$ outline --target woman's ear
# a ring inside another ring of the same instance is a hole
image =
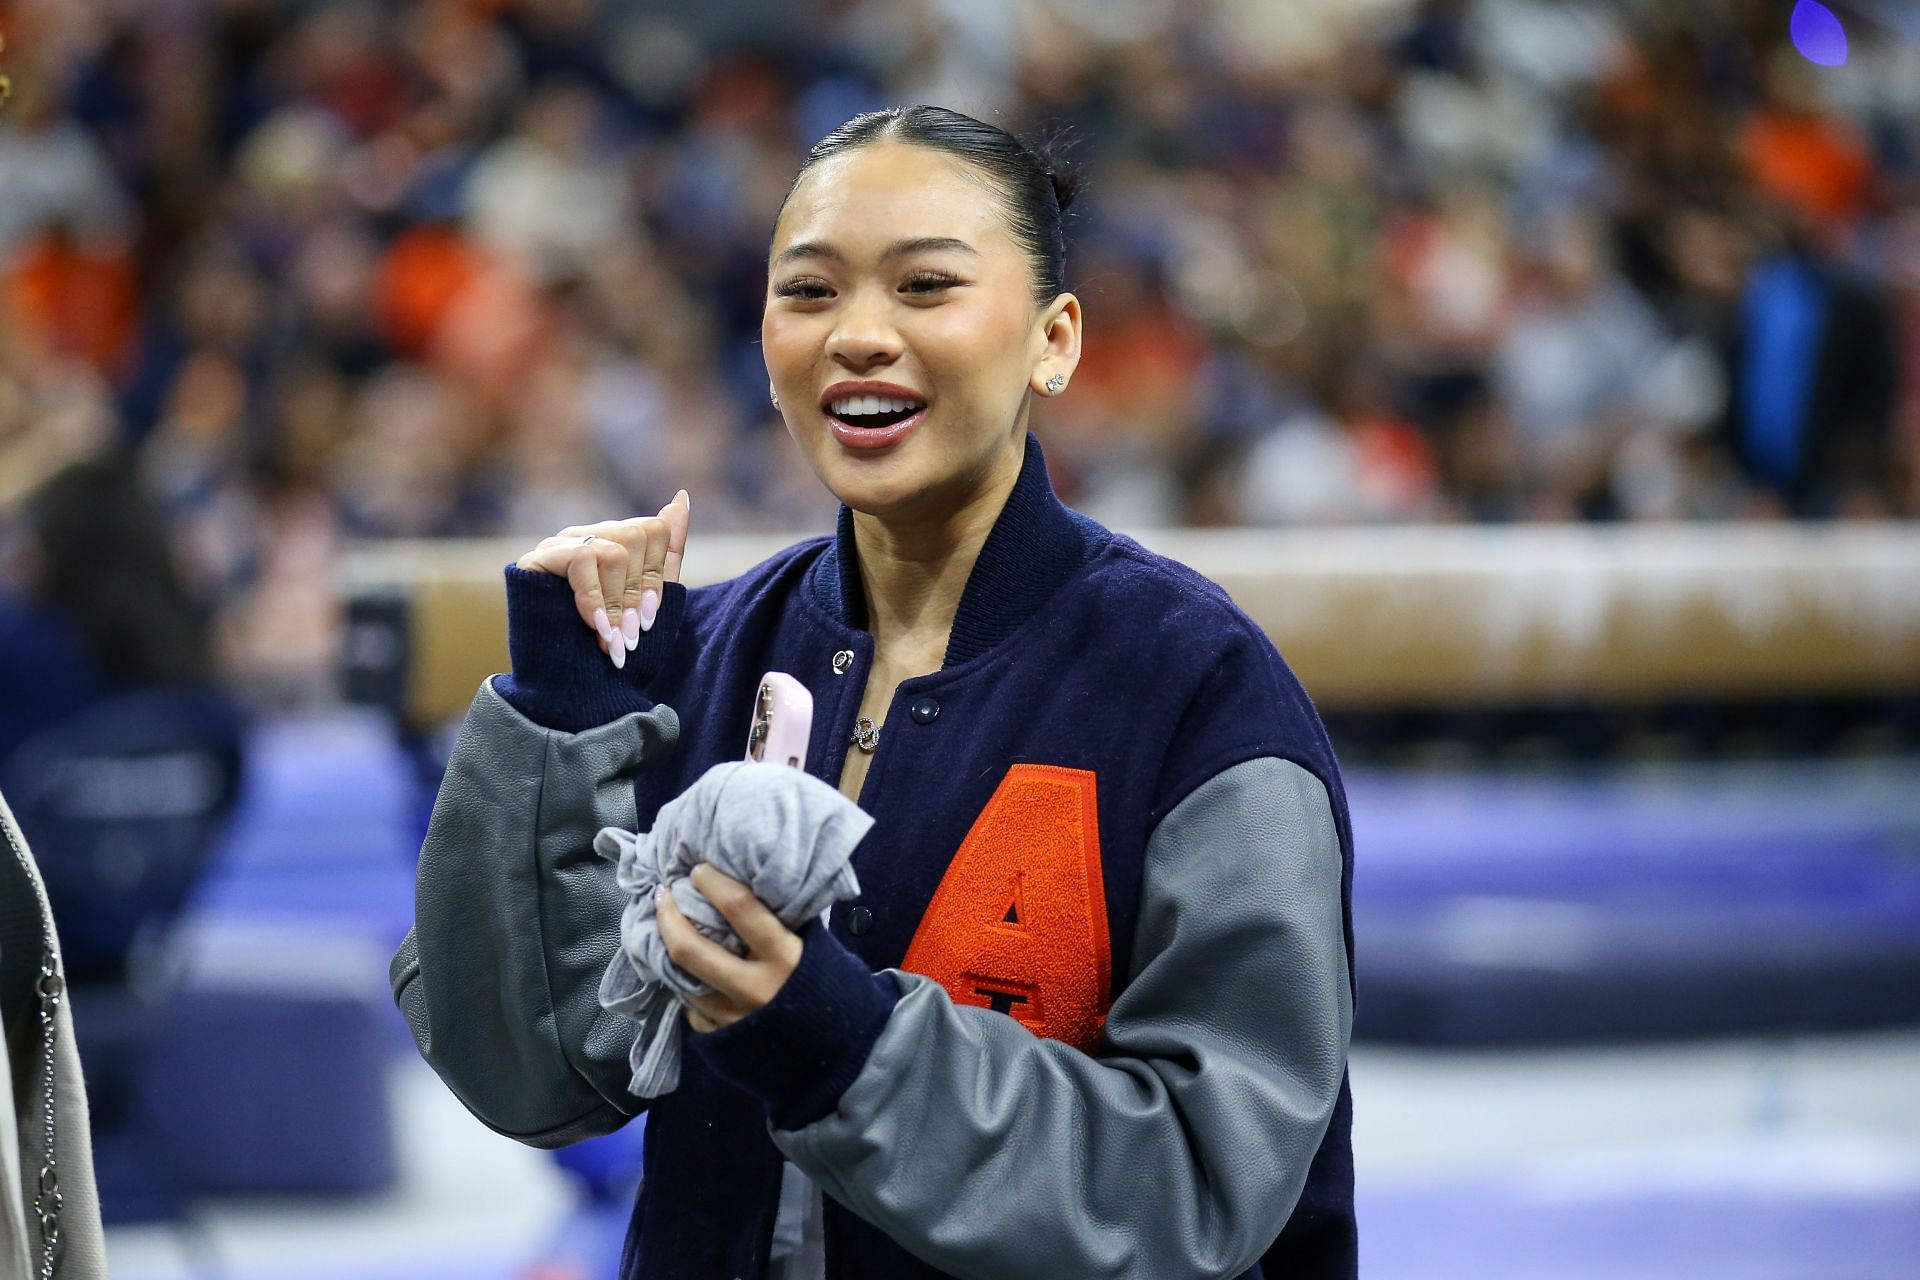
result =
[[[1063,391],[1077,367],[1081,352],[1082,330],[1082,311],[1077,297],[1071,293],[1062,293],[1042,311],[1037,330],[1043,346],[1030,377],[1030,386],[1037,395],[1056,395]]]

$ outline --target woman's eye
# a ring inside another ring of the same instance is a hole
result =
[[[903,283],[902,290],[911,293],[928,293],[952,287],[962,283],[955,277],[940,273],[928,272],[913,275]]]
[[[777,296],[785,298],[796,298],[804,300],[819,300],[830,296],[831,290],[824,282],[814,279],[802,278],[785,282],[776,289]]]

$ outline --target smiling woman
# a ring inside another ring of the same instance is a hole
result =
[[[922,107],[857,117],[814,146],[776,221],[761,339],[770,377],[789,429],[822,480],[855,512],[872,519],[909,511],[924,528],[929,517],[974,524],[1001,506],[1018,473],[1032,398],[1064,387],[1080,357],[1080,301],[1063,288],[1063,219],[1074,189],[1003,131],[951,112]]]
[[[678,582],[692,505],[684,490],[660,514],[564,529],[507,569],[511,671],[484,684],[463,727],[421,856],[416,929],[394,961],[394,988],[424,1054],[476,1116],[524,1142],[559,1146],[648,1112],[645,1181],[632,1221],[622,1276],[823,1280],[842,1277],[1349,1277],[1357,1271],[1346,1059],[1352,1016],[1349,824],[1337,767],[1314,708],[1267,639],[1213,583],[1062,506],[1028,424],[1034,399],[1067,389],[1082,350],[1082,307],[1065,286],[1064,220],[1074,189],[1045,159],[1001,129],[934,106],[858,116],[814,146],[773,227],[762,338],[772,393],[796,445],[842,506],[836,533],[791,547],[736,579],[689,592]],[[762,672],[788,671],[815,699],[807,768],[868,810],[875,824],[852,857],[861,897],[796,934],[740,884],[703,865],[689,882],[735,926],[739,952],[704,937],[666,896],[659,925],[673,962],[714,990],[688,1005],[692,1034],[678,1090],[647,1102],[626,1092],[634,1025],[598,1005],[599,978],[617,944],[622,895],[589,846],[598,827],[648,828],[663,805],[740,749]]]

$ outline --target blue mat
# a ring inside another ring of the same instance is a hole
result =
[[[1594,1041],[1787,1029],[1834,1030],[1920,1024],[1920,770],[1920,763],[1899,761],[1661,766],[1539,775],[1354,771],[1348,781],[1356,838],[1355,928],[1360,990],[1356,1032],[1362,1037],[1413,1043],[1490,1044]]]
[[[414,864],[426,801],[418,794],[411,766],[381,715],[346,711],[321,717],[270,722],[256,729],[248,741],[248,772],[233,821],[209,875],[193,901],[196,914],[206,917],[298,916],[309,923],[332,924],[396,946],[412,919]]]

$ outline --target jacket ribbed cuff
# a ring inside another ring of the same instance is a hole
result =
[[[705,1034],[690,1033],[687,1040],[717,1075],[758,1098],[767,1106],[770,1122],[781,1130],[799,1129],[831,1113],[863,1068],[901,994],[897,982],[887,973],[875,973],[816,919],[802,931],[803,953],[799,964],[769,1004],[730,1025]]]
[[[637,647],[626,656],[624,669],[615,669],[592,629],[583,622],[575,606],[572,584],[557,575],[510,565],[505,568],[511,673],[495,678],[494,687],[518,712],[546,728],[572,733],[584,732],[634,712],[650,711],[655,705],[642,691],[666,662],[684,617],[687,590],[681,583],[666,583],[653,628],[641,634]]]

